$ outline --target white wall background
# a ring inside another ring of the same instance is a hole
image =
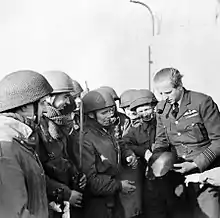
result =
[[[85,0],[81,1],[67,0],[0,0],[0,79],[6,74],[19,69],[32,69],[41,72],[46,70],[57,69],[65,71],[74,79],[78,80],[83,86],[86,79],[91,90],[102,85],[109,85],[115,88],[119,94],[127,88],[148,88],[148,45],[152,46],[152,74],[161,68],[169,66],[177,67],[184,75],[184,82],[186,87],[192,89],[208,93],[220,104],[219,86],[220,76],[220,29],[218,17],[219,4],[217,0],[143,0],[152,10],[159,23],[155,25],[155,36],[152,38],[152,23],[149,11],[143,6],[129,2],[129,0]]]

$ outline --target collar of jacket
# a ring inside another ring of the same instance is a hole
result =
[[[183,102],[186,106],[187,105],[191,103],[191,100],[190,91],[186,89],[183,87],[183,95],[181,100],[181,104],[179,105],[180,107]]]
[[[146,130],[150,127],[152,126],[156,126],[156,117],[153,118],[149,121],[142,121],[141,124],[142,125],[144,130]]]
[[[91,118],[87,116],[85,123],[85,130],[86,128],[98,130],[102,135],[104,135],[108,134],[108,133],[107,129],[106,129],[94,119]]]
[[[21,140],[28,140],[28,139],[33,132],[33,130],[27,125],[11,117],[0,115],[0,140],[8,141],[12,141],[15,138]]]
[[[180,108],[183,103],[185,106],[191,103],[190,91],[186,89],[183,86],[183,96],[181,100],[181,105],[179,106]],[[163,100],[159,102],[157,108],[158,109],[162,109],[164,108],[163,114],[168,114],[169,110],[173,109],[171,107],[173,106],[169,103],[167,103],[166,106],[165,105],[166,102],[167,101]],[[165,106],[165,108],[163,107]]]

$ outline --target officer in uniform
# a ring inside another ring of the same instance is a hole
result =
[[[173,68],[164,68],[157,73],[154,78],[155,89],[162,95],[163,99],[159,104],[158,108],[157,129],[155,145],[153,147],[154,154],[162,149],[170,149],[177,154],[178,159],[178,163],[174,164],[174,170],[183,176],[195,172],[202,172],[205,170],[210,169],[219,164],[220,146],[220,116],[218,108],[216,104],[211,97],[201,93],[187,90],[183,87],[182,80],[182,76],[178,70]],[[189,187],[184,190],[190,195],[187,200],[190,204],[189,211],[193,217],[208,217],[216,218],[220,216],[219,211],[220,212],[218,194],[210,185],[206,184],[201,190],[197,184],[189,184]]]
[[[122,192],[126,194],[135,190],[135,187],[131,181],[118,179],[122,160],[129,158],[130,160],[130,166],[135,166],[137,161],[132,151],[125,149],[121,150],[117,142],[116,138],[109,134],[108,129],[112,122],[111,120],[115,113],[115,102],[111,94],[102,89],[97,89],[87,93],[82,99],[84,111],[86,117],[85,119],[83,140],[82,157],[82,165],[83,171],[86,175],[88,180],[87,187],[85,191],[86,194],[85,199],[85,218],[91,217],[102,218],[124,218],[124,212],[119,199],[119,193]]]

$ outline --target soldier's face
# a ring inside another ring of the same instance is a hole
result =
[[[150,105],[145,105],[137,107],[136,111],[139,117],[145,118],[149,117],[153,114],[154,110],[154,108]]]
[[[110,107],[99,110],[96,111],[96,119],[98,123],[105,127],[110,126],[112,123],[112,118],[114,117],[115,111],[115,107],[113,106],[114,107]]]
[[[162,81],[156,83],[155,86],[155,87],[161,95],[163,100],[165,100],[167,99],[170,104],[172,104],[179,101],[182,93],[182,87],[180,87],[174,88],[169,79]]]
[[[127,116],[132,120],[136,119],[138,116],[136,112],[135,111],[131,111],[130,108],[131,107],[128,107],[124,108],[124,111]]]
[[[56,94],[55,98],[54,99],[53,105],[56,109],[61,110],[63,110],[64,109],[66,105],[70,104],[70,93],[59,93],[61,94]]]
[[[75,99],[76,107],[78,110],[80,107],[81,103],[81,99],[78,95]]]

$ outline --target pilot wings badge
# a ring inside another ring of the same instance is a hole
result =
[[[189,110],[185,112],[183,116],[187,119],[188,118],[194,117],[198,115],[199,115],[198,111],[194,109],[193,110]]]

